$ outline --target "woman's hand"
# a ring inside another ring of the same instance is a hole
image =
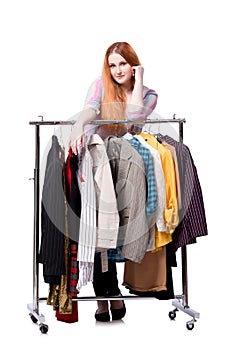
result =
[[[85,144],[85,138],[83,133],[82,135],[72,142],[70,140],[70,146],[72,150],[72,152],[76,155],[80,153],[81,153],[81,151]]]
[[[85,138],[84,129],[87,124],[92,121],[96,118],[96,112],[92,108],[88,108],[78,113],[77,117],[77,121],[73,124],[69,145],[71,148],[73,153],[76,155],[80,153],[82,149],[85,145]]]
[[[135,80],[138,81],[138,80],[142,82],[143,82],[144,68],[143,66],[132,66],[133,73],[135,77]]]
[[[132,66],[132,70],[135,76],[135,82],[130,100],[128,101],[127,110],[127,116],[128,120],[133,121],[141,121],[145,120],[144,111],[143,90],[143,78],[144,70],[143,66]]]
[[[72,152],[76,155],[80,153],[85,144],[85,138],[84,131],[80,124],[77,121],[73,126],[72,131],[70,137],[69,145],[72,150]]]

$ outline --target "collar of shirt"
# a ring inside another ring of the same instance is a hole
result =
[[[102,144],[104,144],[104,142],[101,137],[97,134],[94,134],[90,136],[89,145]]]

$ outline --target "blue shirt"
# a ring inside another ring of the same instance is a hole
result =
[[[131,146],[135,148],[142,157],[145,167],[145,172],[147,183],[147,187],[146,185],[147,190],[146,215],[154,214],[156,212],[157,206],[157,197],[156,182],[153,164],[153,159],[150,150],[143,146],[137,138],[133,137],[132,139],[128,140],[130,142]]]

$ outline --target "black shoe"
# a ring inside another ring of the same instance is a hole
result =
[[[126,309],[124,301],[122,301],[123,303],[123,308],[118,309],[114,309],[110,308],[110,309],[112,316],[112,320],[118,320],[122,319],[125,315],[126,313]]]
[[[110,320],[110,316],[109,312],[104,312],[102,313],[95,313],[95,318],[97,321],[104,322],[109,322]]]

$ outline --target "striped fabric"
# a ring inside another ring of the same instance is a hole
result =
[[[79,188],[81,196],[81,209],[80,226],[79,233],[78,250],[79,272],[79,278],[78,287],[79,289],[93,279],[94,256],[95,252],[96,242],[96,197],[92,169],[92,159],[89,152],[86,147],[82,156],[82,160],[78,169],[77,177],[78,181]]]
[[[189,149],[185,144],[181,143],[166,135],[163,138],[166,142],[174,146],[176,150],[177,157],[180,175],[180,182],[182,201],[182,208],[179,213],[180,221],[173,234],[173,240],[170,244],[172,250],[176,251],[180,247],[184,246],[188,244],[196,243],[196,238],[198,237],[207,235],[208,233],[205,211],[202,191],[196,167]]]

